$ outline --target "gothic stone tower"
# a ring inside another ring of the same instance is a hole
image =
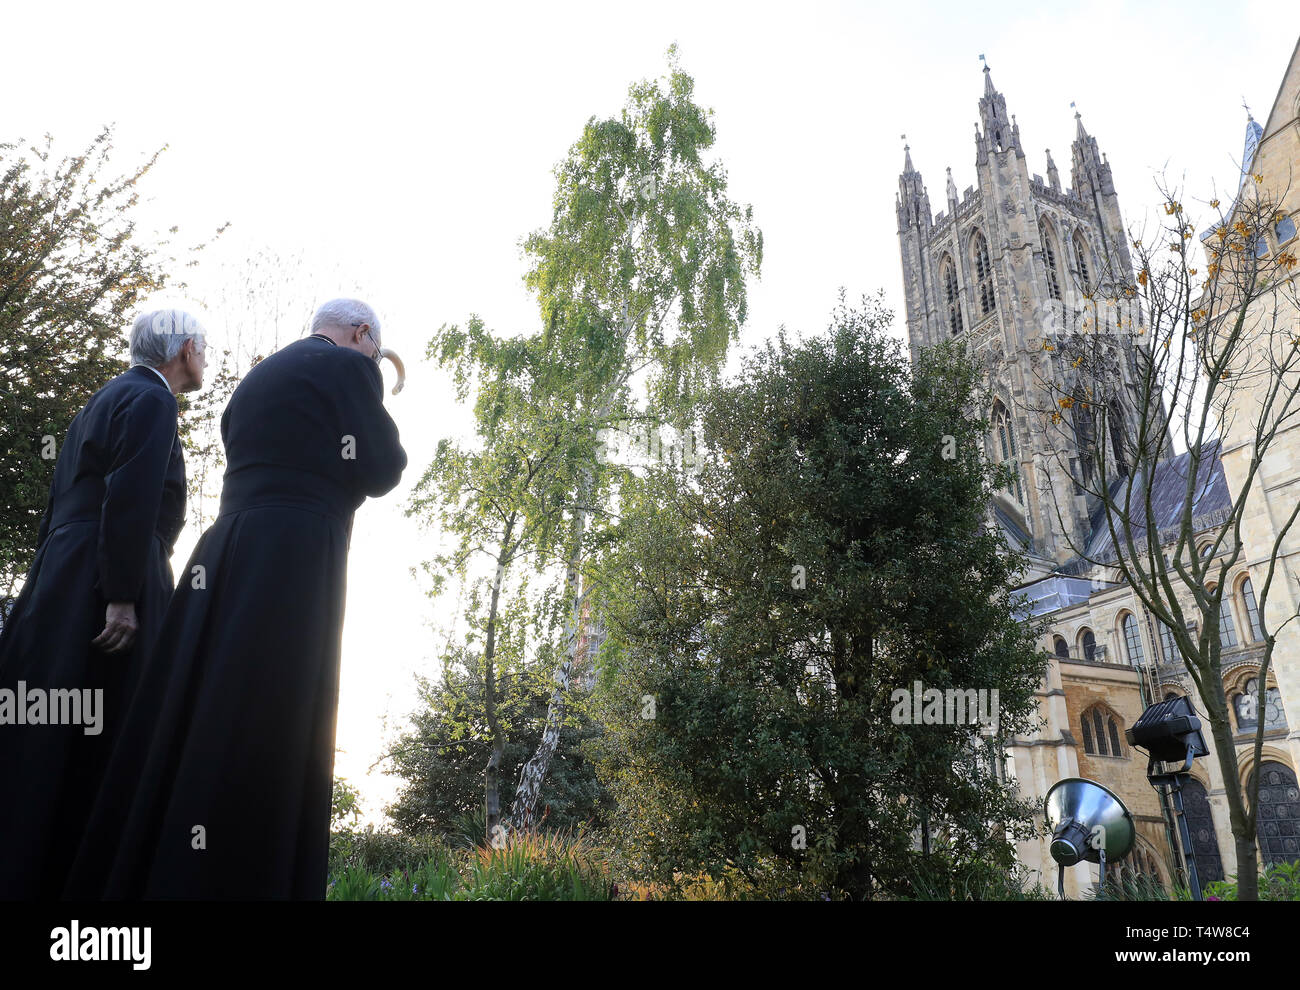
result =
[[[1108,329],[1140,323],[1140,315],[1121,290],[1132,278],[1128,243],[1108,162],[1077,113],[1070,189],[1064,191],[1049,149],[1046,160],[1047,180],[1029,173],[1019,128],[986,68],[975,138],[977,184],[960,195],[948,168],[945,209],[932,217],[927,191],[907,149],[896,202],[909,338],[914,359],[919,348],[953,338],[960,339],[987,364],[996,396],[987,451],[995,462],[1011,461],[1017,480],[996,498],[990,513],[1009,538],[1026,546],[1032,563],[1026,581],[1046,575],[1071,559],[1089,538],[1090,499],[1070,478],[1091,472],[1091,459],[1080,452],[1079,438],[1092,428],[1089,412],[1071,412],[1067,430],[1047,428],[1043,409],[1052,405],[1044,381],[1069,382],[1069,371],[1052,352],[1056,334],[1093,322]],[[1137,376],[1128,344],[1118,372],[1122,384],[1131,388]],[[1122,456],[1111,459],[1117,472],[1126,470]],[[1131,410],[1116,409],[1131,421]],[[1057,457],[1071,463],[1068,472]]]

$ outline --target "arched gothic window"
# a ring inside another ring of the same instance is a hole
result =
[[[1076,398],[1072,408],[1076,447],[1079,457],[1079,465],[1082,482],[1085,486],[1092,483],[1095,463],[1094,450],[1096,440],[1094,418],[1089,404]]]
[[[1058,300],[1062,298],[1061,294],[1056,257],[1051,229],[1047,223],[1043,221],[1040,225],[1040,234],[1043,245],[1049,292],[1053,298]]]
[[[994,312],[996,305],[994,292],[992,268],[986,239],[981,232],[976,231],[973,240],[974,267],[977,281],[977,295],[979,302],[981,317]]]
[[[1054,652],[1056,657],[1063,659],[1069,659],[1069,648],[1068,644],[1064,638],[1058,635],[1054,637]]]
[[[1300,783],[1291,768],[1278,761],[1263,761],[1260,767],[1261,775],[1258,791],[1258,840],[1264,863],[1268,865],[1300,861],[1300,835],[1297,835],[1296,823],[1300,818]],[[1254,787],[1253,774],[1248,786]]]
[[[1135,667],[1139,666],[1145,661],[1138,623],[1132,612],[1125,614],[1122,625],[1128,657],[1130,664]]]
[[[1296,223],[1289,217],[1284,217],[1275,225],[1275,234],[1280,246],[1296,236]]]
[[[1122,409],[1117,400],[1112,400],[1107,407],[1107,431],[1110,437],[1111,453],[1114,470],[1117,475],[1123,477],[1128,475],[1128,467],[1125,449],[1125,421]]]
[[[1081,726],[1084,743],[1085,753],[1092,755],[1122,757],[1124,753],[1120,741],[1121,735],[1118,718],[1104,705],[1098,704],[1084,712],[1081,718]]]
[[[1084,629],[1081,638],[1083,656],[1085,660],[1090,661],[1095,660],[1096,646],[1096,641],[1094,633],[1089,629]]]
[[[1181,658],[1172,634],[1172,630],[1162,622],[1157,622],[1164,663],[1177,663]]]
[[[1246,577],[1242,581],[1240,586],[1248,620],[1252,641],[1259,641],[1263,639],[1263,635],[1260,623],[1257,603],[1250,578]]]
[[[1089,249],[1082,234],[1076,231],[1073,237],[1073,242],[1076,267],[1078,271],[1082,288],[1086,294],[1092,291],[1092,278],[1088,261]]]
[[[941,282],[943,289],[949,330],[952,335],[958,335],[963,330],[960,302],[960,297],[956,271],[951,256],[945,255],[941,263]]]
[[[1185,807],[1185,815],[1199,874],[1202,882],[1225,879],[1212,813],[1204,785],[1191,776],[1183,783],[1183,796]]]
[[[1237,641],[1232,613],[1230,596],[1225,594],[1221,600],[1219,614],[1219,637],[1222,648],[1231,648],[1237,646]]]
[[[999,402],[995,404],[993,420],[999,464],[1007,464],[1012,471],[1013,481],[1009,491],[1013,492],[1018,502],[1023,505],[1025,501],[1013,423],[1006,407]]]

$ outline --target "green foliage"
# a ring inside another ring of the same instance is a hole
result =
[[[350,816],[355,824],[361,815],[360,792],[348,783],[343,778],[335,777],[333,782],[331,818],[332,827],[343,824]]]
[[[1159,878],[1140,873],[1123,872],[1117,875],[1110,870],[1104,888],[1104,896],[1099,895],[1095,886],[1085,895],[1087,900],[1149,901],[1167,901],[1171,899],[1169,890],[1165,888]]]
[[[106,127],[81,154],[54,161],[52,137],[22,152],[17,143],[0,144],[0,365],[0,447],[10,455],[0,460],[0,595],[30,568],[56,460],[42,457],[43,437],[50,436],[61,442],[72,419],[94,392],[127,368],[125,331],[138,301],[166,286],[175,259],[166,255],[169,241],[141,238],[135,230],[136,185],[156,163],[158,152],[134,170],[116,177],[107,173],[112,131]]]
[[[855,312],[841,302],[828,333],[793,347],[782,333],[751,359],[737,382],[712,388],[700,403],[705,452],[698,478],[673,469],[652,471],[622,487],[619,536],[600,564],[605,583],[598,603],[611,628],[602,709],[607,735],[593,746],[600,772],[620,803],[615,829],[634,874],[670,887],[701,872],[719,882],[734,874],[769,897],[796,871],[802,886],[835,897],[908,896],[914,871],[912,836],[925,826],[970,850],[971,857],[1009,866],[1011,839],[1032,833],[1032,811],[996,773],[997,753],[975,744],[971,725],[894,725],[890,692],[914,686],[999,690],[999,731],[1004,737],[1032,729],[1044,659],[1035,646],[1035,627],[1018,622],[1009,588],[1022,562],[984,522],[990,496],[1007,481],[980,457],[987,424],[971,411],[990,408],[977,393],[978,367],[955,347],[923,353],[913,372],[886,331],[892,317],[875,302]]]
[[[336,829],[330,833],[329,871],[331,876],[338,875],[350,868],[381,875],[410,871],[423,864],[444,845],[440,839],[431,835],[408,835],[377,829],[371,824],[361,829],[349,828]]]
[[[1288,863],[1280,863],[1265,865],[1259,878],[1259,901],[1300,901],[1300,860]],[[1238,897],[1237,875],[1233,874],[1229,881],[1213,881],[1205,885],[1203,893],[1206,900],[1237,901]]]
[[[521,630],[510,641],[515,653],[496,658],[496,637],[510,626],[499,614],[501,585],[525,557],[554,583],[534,605],[547,618],[537,630],[534,666],[555,677],[536,751],[520,776],[511,818],[515,826],[529,826],[559,737],[576,650],[581,595],[585,586],[584,541],[590,520],[601,526],[617,471],[601,460],[597,432],[630,414],[632,377],[646,368],[652,404],[671,417],[681,418],[695,388],[714,377],[746,316],[745,281],[761,264],[762,236],[752,224],[752,211],[727,198],[725,169],[704,157],[716,139],[710,113],[693,101],[693,82],[677,65],[673,48],[668,78],[633,85],[619,118],[591,118],[557,170],[552,223],[524,239],[528,286],[538,294],[542,332],[498,340],[473,316],[465,327],[443,326],[429,345],[428,357],[449,370],[462,400],[473,391],[481,452],[464,451],[444,441],[418,489],[410,511],[429,515],[440,511],[443,528],[459,534],[460,545],[429,567],[437,594],[451,581],[473,587],[466,617],[479,636],[487,724],[482,734],[496,746],[496,758],[484,768],[489,823],[497,816],[501,749],[514,734],[497,719],[495,679],[520,672],[528,645]],[[467,572],[469,560],[482,553],[501,575],[489,596]],[[563,642],[549,641],[560,621],[566,624]],[[518,581],[511,593],[526,594]]]
[[[946,843],[940,843],[928,856],[916,851],[912,853],[913,864],[908,892],[899,899],[933,901],[1057,901],[1056,894],[1030,879],[1028,870],[1024,865],[1009,859],[992,860],[970,855],[961,855]]]
[[[382,872],[356,865],[344,865],[332,871],[327,900],[544,901],[583,901],[612,899],[614,890],[603,854],[580,836],[560,833],[517,833],[500,849],[459,849],[435,848],[423,861],[404,868]]]
[[[483,823],[474,841],[485,839],[483,772],[492,750],[485,731],[481,681],[450,670],[437,682],[420,679],[420,707],[412,715],[413,728],[398,739],[391,750],[392,772],[407,782],[388,814],[400,830],[409,835],[431,832],[455,841],[463,841],[468,831]],[[571,727],[562,737],[541,795],[548,810],[544,821],[549,828],[600,827],[612,812],[613,802],[582,751],[585,741],[599,736],[600,728],[579,707],[569,706]],[[501,685],[500,714],[510,727],[501,765],[501,779],[511,782],[538,743],[546,710],[546,687],[508,679]]]
[[[694,80],[678,67],[675,46],[668,51],[669,75],[631,85],[626,105],[617,118],[592,118],[557,168],[552,222],[522,242],[531,263],[526,282],[538,295],[548,350],[570,364],[570,385],[589,405],[598,409],[638,366],[652,365],[648,386],[652,405],[662,409],[684,408],[700,386],[713,379],[747,314],[746,277],[760,272],[763,234],[752,224],[752,208],[735,203],[727,195],[727,172],[720,162],[706,158],[717,137],[711,112],[694,102]]]

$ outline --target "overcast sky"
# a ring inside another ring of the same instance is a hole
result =
[[[172,3],[27,4],[7,8],[0,142],[54,135],[62,152],[78,151],[104,123],[116,122],[115,166],[123,171],[163,145],[169,147],[142,186],[144,227],[181,226],[182,238],[199,239],[227,220],[232,228],[190,278],[203,298],[246,257],[265,249],[288,256],[305,251],[308,304],[362,287],[384,320],[384,339],[408,364],[408,389],[386,401],[401,429],[411,466],[397,491],[358,510],[352,537],[336,770],[362,789],[368,818],[377,819],[396,782],[366,771],[412,706],[412,672],[432,672],[438,627],[450,609],[435,613],[407,571],[436,550],[436,533],[423,533],[401,510],[440,438],[466,427],[445,379],[421,360],[429,334],[478,313],[494,331],[516,333],[536,327],[536,306],[524,288],[519,238],[549,221],[554,167],[591,115],[616,115],[632,82],[664,72],[666,47],[676,41],[700,103],[712,109],[733,198],[750,203],[766,241],[762,276],[750,288],[750,319],[737,354],[784,325],[796,334],[822,331],[841,286],[854,298],[883,288],[901,323],[902,290],[894,207],[905,132],[936,211],[943,208],[946,165],[960,190],[975,183],[973,133],[983,84],[980,53],[1018,121],[1031,172],[1045,174],[1049,147],[1068,185],[1074,101],[1111,164],[1126,222],[1155,219],[1157,175],[1187,176],[1186,205],[1210,199],[1212,186],[1234,189],[1246,122],[1243,98],[1264,122],[1300,29],[1294,0],[1217,3],[784,3],[527,4],[287,3],[264,2],[199,8]],[[215,345],[231,314],[203,311]],[[172,562],[179,574],[197,534],[186,533]],[[281,315],[291,327],[308,318],[301,302]]]

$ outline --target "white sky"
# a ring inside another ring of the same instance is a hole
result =
[[[115,171],[124,171],[164,143],[169,147],[143,185],[142,228],[181,225],[181,238],[197,240],[226,220],[233,227],[190,281],[211,288],[240,258],[264,247],[288,256],[305,250],[317,301],[362,286],[384,320],[384,337],[408,362],[408,389],[387,400],[411,460],[401,487],[358,511],[352,537],[336,770],[362,789],[368,819],[376,820],[397,782],[367,769],[413,704],[412,672],[434,670],[435,634],[456,596],[436,615],[407,571],[436,550],[436,534],[421,532],[402,508],[441,437],[466,428],[447,381],[423,361],[424,344],[439,325],[479,314],[494,331],[515,333],[536,327],[536,307],[524,288],[519,238],[549,221],[553,168],[591,115],[616,115],[631,82],[663,73],[665,49],[675,40],[701,104],[712,108],[733,197],[752,204],[766,241],[763,273],[750,289],[750,318],[739,352],[784,325],[796,333],[821,332],[842,285],[852,300],[883,287],[896,313],[903,309],[894,202],[905,131],[936,210],[943,209],[944,167],[951,165],[959,191],[974,183],[974,124],[982,88],[981,52],[1018,120],[1031,174],[1046,172],[1043,149],[1049,147],[1068,185],[1074,102],[1109,158],[1127,222],[1156,214],[1155,175],[1188,176],[1187,204],[1210,199],[1211,183],[1233,190],[1244,133],[1243,96],[1263,123],[1300,30],[1300,12],[1290,0],[1219,3],[920,3],[736,3],[418,5],[373,1],[362,4],[234,3],[200,9],[172,3],[6,4],[0,142],[53,133],[62,152],[78,151],[105,122],[117,122]],[[197,534],[186,533],[172,562],[179,575]],[[229,314],[206,314],[214,345]],[[290,326],[310,314],[288,312]]]

